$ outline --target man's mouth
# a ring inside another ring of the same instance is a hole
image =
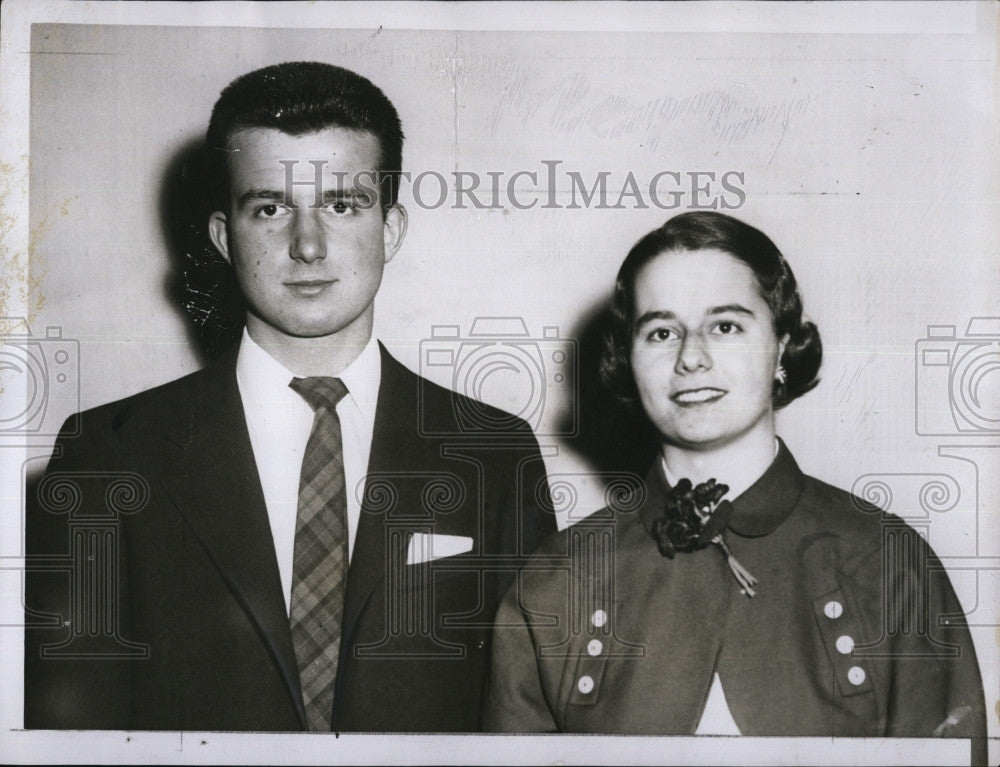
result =
[[[703,387],[694,389],[682,390],[670,396],[671,400],[677,404],[682,406],[701,405],[716,402],[728,393],[724,390],[719,389],[712,387]]]
[[[286,286],[299,295],[304,296],[313,296],[321,294],[329,287],[334,284],[335,280],[326,280],[315,279],[311,280],[301,280],[285,283]]]

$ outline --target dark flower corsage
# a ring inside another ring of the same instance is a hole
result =
[[[727,500],[721,500],[730,488],[724,484],[717,484],[714,478],[693,487],[690,480],[683,478],[668,492],[662,515],[653,525],[653,533],[662,556],[673,559],[677,552],[692,552],[714,544],[721,549],[733,574],[744,593],[751,597],[756,596],[753,587],[758,582],[732,555],[725,542],[723,533],[733,513],[733,505]]]

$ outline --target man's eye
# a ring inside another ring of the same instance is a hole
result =
[[[742,327],[736,323],[728,320],[724,320],[715,324],[712,329],[712,333],[723,335],[730,335],[742,332]]]
[[[261,218],[276,218],[285,215],[288,211],[286,206],[275,204],[266,204],[258,207],[255,211],[255,216]]]
[[[339,216],[343,216],[350,215],[356,212],[356,206],[351,202],[343,200],[331,203],[326,206],[326,210]]]

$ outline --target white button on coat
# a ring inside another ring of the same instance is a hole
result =
[[[841,635],[836,641],[837,650],[842,654],[847,655],[851,653],[855,645],[853,638],[847,635]]]
[[[843,606],[839,601],[831,600],[824,605],[824,612],[827,617],[831,619],[836,619],[840,617],[843,612]]]
[[[594,626],[600,628],[604,626],[607,620],[607,614],[603,609],[598,609],[592,614],[591,621]]]
[[[603,645],[601,641],[597,639],[593,639],[588,643],[587,648],[589,655],[594,656],[600,655],[603,649]]]
[[[583,675],[578,682],[578,688],[581,693],[586,694],[590,693],[594,687],[594,680],[588,675]]]
[[[866,672],[859,666],[852,666],[848,672],[848,679],[850,683],[856,686],[861,685],[866,680]]]

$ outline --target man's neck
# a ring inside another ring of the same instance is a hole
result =
[[[720,446],[702,450],[695,450],[664,444],[662,454],[674,481],[685,477],[697,484],[712,478],[729,486],[728,499],[734,499],[750,487],[768,468],[775,458],[776,442],[773,418],[759,424],[736,440]]]
[[[365,321],[358,321],[332,335],[316,337],[298,337],[290,336],[248,316],[247,331],[253,341],[278,362],[297,376],[337,376],[358,357],[370,341],[372,334],[372,323],[370,318]]]

